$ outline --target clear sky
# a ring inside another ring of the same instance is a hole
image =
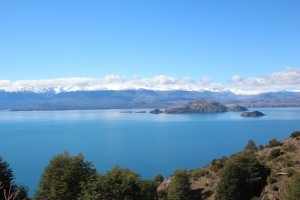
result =
[[[224,82],[230,80],[232,76],[237,75],[242,78],[261,77],[277,72],[283,72],[287,66],[298,70],[300,66],[300,0],[294,0],[34,0],[12,0],[2,0],[0,4],[0,79],[9,81],[81,77],[100,79],[108,75],[117,75],[127,77],[135,75],[146,78],[162,75],[173,77],[179,79],[186,76],[196,81],[208,76],[215,82]]]

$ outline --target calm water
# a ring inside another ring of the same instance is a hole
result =
[[[27,185],[30,189],[30,194],[34,193],[43,170],[53,156],[66,150],[72,155],[82,152],[88,161],[93,161],[94,165],[100,172],[104,172],[116,165],[134,170],[139,173],[145,178],[151,178],[159,173],[168,178],[176,169],[185,168],[189,170],[209,163],[212,159],[232,154],[243,149],[249,139],[253,139],[257,145],[266,144],[274,137],[280,140],[287,138],[293,130],[300,130],[300,108],[263,108],[259,110],[267,115],[260,118],[242,118],[239,113],[232,112],[217,114],[154,115],[150,114],[122,113],[118,110],[90,111],[61,111],[39,112],[18,112],[0,111],[0,133],[1,139],[0,154],[12,167],[18,182]]]

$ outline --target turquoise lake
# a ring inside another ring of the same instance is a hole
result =
[[[145,178],[152,178],[159,173],[168,178],[174,171],[181,168],[192,169],[208,164],[212,159],[230,155],[243,149],[250,138],[257,144],[266,144],[273,138],[280,140],[287,138],[294,130],[300,130],[300,108],[261,108],[251,110],[260,110],[267,116],[256,118],[242,118],[238,112],[231,112],[216,114],[162,114],[158,115],[138,113],[120,113],[121,110],[58,111],[20,112],[0,111],[0,133],[1,139],[0,156],[9,163],[16,177],[16,182],[28,186],[31,194],[33,194],[44,168],[52,157],[64,151],[69,151],[71,155],[82,153],[88,161],[92,161],[95,167],[101,172],[109,170],[116,165],[134,170]]]

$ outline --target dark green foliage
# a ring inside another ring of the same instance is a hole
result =
[[[140,176],[134,172],[128,169],[123,169],[117,166],[110,171],[103,175],[97,175],[92,179],[90,179],[81,192],[80,199],[84,200],[88,199],[91,200],[114,199],[118,200],[129,199],[138,199],[140,195],[141,191],[140,185],[141,181]]]
[[[7,162],[0,157],[0,186],[2,189],[0,191],[0,200],[4,199],[3,194],[4,190],[9,190],[11,184],[12,184],[12,188],[13,192],[15,189],[15,185],[13,184],[14,176],[12,170]]]
[[[224,167],[226,162],[227,162],[229,158],[225,156],[219,159],[215,159],[211,162],[212,168],[213,171],[216,172],[217,172]]]
[[[164,177],[160,174],[156,175],[154,178],[154,182],[158,183],[157,184],[157,185],[161,184],[164,180]]]
[[[16,191],[18,192],[17,197],[13,200],[29,200],[28,195],[28,188],[26,186],[20,185],[15,186],[17,187]]]
[[[191,195],[191,191],[189,179],[189,175],[186,170],[177,170],[173,175],[171,181],[167,194],[168,200],[187,200],[192,199]]]
[[[294,138],[300,137],[300,131],[294,131],[291,135],[291,136],[289,137]]]
[[[157,198],[157,183],[155,181],[149,180],[142,180],[140,184],[141,192],[141,194],[140,199],[145,200],[153,200]]]
[[[273,147],[281,146],[283,144],[280,142],[276,140],[278,139],[274,138],[273,139],[269,141],[269,143],[268,147],[272,148]]]
[[[221,173],[221,179],[217,187],[216,200],[250,200],[252,197],[260,195],[262,189],[265,185],[268,174],[268,170],[262,165],[259,162],[252,153],[245,152],[240,154],[235,155],[226,165]]]
[[[246,151],[254,151],[258,150],[258,149],[254,141],[253,140],[249,140],[247,144],[244,149]]]
[[[259,145],[258,149],[259,147],[259,150],[263,150],[264,148],[264,146],[263,145]]]
[[[158,194],[158,199],[161,200],[167,200],[168,199],[167,194],[167,190],[160,190],[156,193],[158,193],[157,196]]]
[[[292,182],[288,187],[287,193],[286,196],[286,198],[284,199],[289,200],[299,200],[300,198],[300,173],[296,173],[293,177],[293,181]]]
[[[4,194],[5,194],[12,199],[17,200],[21,200],[25,199],[29,200],[28,195],[28,189],[24,186],[20,185],[16,185],[14,182],[14,177],[12,169],[8,166],[10,165],[0,157],[0,200],[4,200],[5,199]]]
[[[95,173],[95,169],[92,168],[92,163],[85,161],[83,155],[79,154],[75,156],[69,156],[68,151],[51,158],[50,162],[43,172],[41,179],[39,183],[39,187],[36,196],[37,200],[41,199],[42,200],[46,199],[51,200],[69,200],[77,198],[81,188],[80,185],[85,182],[89,180]]]
[[[280,149],[274,149],[270,152],[270,156],[272,159],[276,158],[281,155],[281,153]]]

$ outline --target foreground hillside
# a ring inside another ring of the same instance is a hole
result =
[[[286,197],[288,188],[295,174],[300,173],[300,132],[294,132],[291,137],[281,142],[280,142],[275,139],[271,140],[268,145],[256,147],[254,142],[250,140],[245,148],[244,152],[240,152],[229,158],[225,157],[213,160],[209,165],[190,171],[189,176],[190,187],[192,195],[192,199],[206,199],[211,200],[215,199],[218,190],[218,186],[224,177],[225,176],[224,171],[226,167],[234,158],[248,153],[254,155],[261,165],[265,167],[267,174],[265,182],[261,186],[261,191],[259,191],[259,195],[252,199],[269,200],[278,200],[287,199]],[[173,177],[164,180],[162,184],[158,188],[159,193],[167,193],[168,189],[172,186]],[[299,196],[295,199],[300,200],[300,186],[299,184],[298,192]],[[221,199],[239,199],[234,197],[230,198],[218,198]],[[240,175],[234,178],[240,178],[243,175]],[[244,190],[239,192],[245,192]]]
[[[164,180],[160,174],[151,179],[143,180],[140,175],[129,169],[125,169],[118,166],[104,173],[100,173],[94,168],[92,162],[86,161],[82,153],[71,157],[66,151],[53,157],[45,168],[40,180],[38,188],[33,199],[40,200],[55,200],[59,199],[70,200],[101,200],[105,199],[110,200],[114,199],[119,200],[127,199],[138,200],[192,200],[196,199],[219,200],[300,200],[300,132],[296,131],[291,134],[290,138],[280,142],[273,138],[267,145],[257,147],[254,142],[250,140],[243,151],[231,156],[213,160],[207,166],[189,171],[182,169],[178,170],[169,178]],[[13,172],[9,165],[0,156],[0,200],[7,200],[11,199],[20,200],[29,199],[26,187],[15,183]]]

